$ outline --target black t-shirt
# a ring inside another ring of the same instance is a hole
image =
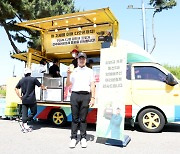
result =
[[[23,78],[18,82],[18,85],[17,83],[16,88],[20,89],[21,88],[23,96],[22,97],[22,104],[32,104],[36,103],[35,88],[36,84],[39,88],[41,85],[41,83],[37,80],[38,79],[30,76],[28,76]]]
[[[49,68],[49,74],[51,74],[53,78],[54,77],[60,77],[60,75],[56,73],[58,72],[56,71],[60,72],[60,70],[58,66],[54,64]]]
[[[77,58],[75,59],[73,59],[72,63],[74,66],[75,69],[78,65]]]

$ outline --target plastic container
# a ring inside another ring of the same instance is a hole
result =
[[[3,118],[5,117],[5,109],[6,105],[5,98],[0,98],[0,117]]]

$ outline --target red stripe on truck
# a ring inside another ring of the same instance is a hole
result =
[[[36,118],[39,119],[43,119],[44,120],[48,119],[48,116],[52,109],[58,109],[61,107],[57,107],[49,106],[47,107],[42,111],[38,114]]]
[[[97,109],[95,108],[96,109],[92,109],[88,114],[86,119],[87,123],[96,123],[97,117]]]
[[[132,118],[132,105],[125,105],[125,118]]]

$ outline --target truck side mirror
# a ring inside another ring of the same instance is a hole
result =
[[[174,79],[174,78],[172,74],[168,73],[167,77],[166,78],[166,83],[169,85],[173,86],[179,83]]]

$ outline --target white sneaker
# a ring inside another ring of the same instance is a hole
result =
[[[27,123],[22,123],[21,126],[22,124],[22,128],[23,132],[32,132],[32,128],[27,125]]]
[[[29,132],[25,129],[24,124],[23,122],[19,122],[20,128],[21,126],[21,131],[24,133],[26,133]]]
[[[85,138],[82,138],[81,141],[81,146],[82,148],[86,148],[87,146],[87,142]]]
[[[23,123],[23,125],[25,129],[29,129],[30,127],[26,124],[28,123]]]
[[[77,140],[76,142],[76,139],[71,139],[71,141],[69,147],[70,148],[75,148]]]

